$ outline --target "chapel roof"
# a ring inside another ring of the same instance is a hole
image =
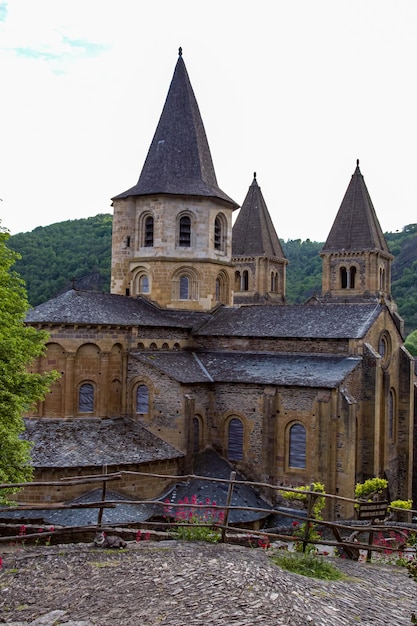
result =
[[[335,388],[356,368],[361,361],[360,357],[353,357],[342,355],[335,355],[291,353],[223,351],[219,350],[194,353],[159,352],[155,351],[135,353],[135,358],[184,384],[215,382],[257,384],[286,385],[302,387],[312,387]]]
[[[35,468],[46,467],[70,467],[133,464],[183,457],[184,453],[178,450],[149,431],[137,421],[126,418],[102,419],[90,417],[71,420],[62,419],[39,419],[29,418],[25,419],[25,430],[21,436],[34,444],[31,453],[32,464]]]
[[[219,198],[237,208],[237,204],[219,188],[217,181],[207,138],[199,109],[189,78],[180,48],[179,55],[172,80],[159,122],[138,181],[135,186],[118,195],[114,199],[157,194],[190,195]]]
[[[363,176],[359,168],[359,159],[357,165],[331,229],[323,248],[322,252],[362,251],[377,250],[390,254],[389,249],[379,222]]]
[[[142,297],[134,298],[113,294],[82,291],[71,289],[46,302],[39,305],[30,310],[26,317],[26,323],[50,323],[131,326],[135,325],[183,328],[191,328],[209,319],[209,314],[204,312],[178,311],[163,310]]]
[[[325,303],[308,305],[260,305],[233,307],[221,307],[194,333],[198,336],[226,336],[292,338],[301,339],[305,338],[320,339],[358,339],[364,336],[383,309],[383,305],[376,303],[358,304],[354,303],[344,304]]]
[[[240,210],[237,218],[233,227],[232,250],[232,256],[247,256],[251,257],[262,256],[285,258],[284,254],[260,187],[257,182],[255,172],[253,181],[249,188],[248,192]]]

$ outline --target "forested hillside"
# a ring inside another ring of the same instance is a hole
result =
[[[23,233],[12,236],[9,241],[10,246],[23,256],[16,264],[16,269],[26,282],[30,304],[35,306],[75,284],[78,288],[108,292],[110,284],[111,240],[112,218],[111,214],[100,214],[91,218],[61,222],[45,227],[39,227],[28,233]],[[392,292],[400,313],[405,318],[407,334],[417,328],[417,224],[412,224],[397,232],[385,234],[390,249],[394,257],[392,272]],[[311,296],[321,292],[321,259],[319,255],[323,243],[307,241],[295,240],[282,241],[284,252],[289,261],[287,269],[287,298],[289,303],[301,303]]]
[[[81,289],[109,292],[110,286],[111,249],[112,216],[108,214],[100,214],[91,218],[61,222],[45,227],[39,227],[28,233],[20,233],[9,238],[8,245],[19,253],[22,258],[16,263],[15,268],[25,280],[28,293],[29,302],[34,306],[51,298],[75,283]]]

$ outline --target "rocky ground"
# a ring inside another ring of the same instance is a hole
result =
[[[272,563],[266,550],[229,545],[170,541],[146,542],[130,542],[126,550],[112,551],[95,548],[88,544],[2,548],[2,568],[0,572],[0,623],[16,626],[143,626],[169,625],[174,626],[252,626],[258,624],[264,626],[339,626],[356,624],[410,626],[412,611],[417,608],[417,584],[407,576],[406,568],[383,564],[367,564],[336,558],[331,561],[349,577],[339,582],[327,582],[301,576],[282,570]]]

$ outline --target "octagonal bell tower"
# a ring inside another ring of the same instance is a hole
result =
[[[180,49],[174,74],[157,128],[137,184],[133,187],[113,198],[114,215],[113,223],[111,293],[135,297],[143,294],[162,307],[191,310],[210,310],[216,303],[231,304],[233,279],[232,252],[232,212],[239,206],[219,188],[203,123]]]

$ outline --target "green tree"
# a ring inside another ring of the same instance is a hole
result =
[[[32,468],[30,464],[30,444],[20,438],[24,425],[23,414],[38,400],[43,398],[48,391],[50,384],[60,376],[57,372],[49,372],[45,374],[30,373],[28,368],[35,358],[43,354],[48,334],[25,325],[25,317],[29,306],[24,282],[12,267],[19,256],[6,245],[10,234],[0,227],[0,483],[7,484],[30,481],[32,474]],[[0,490],[0,502],[6,502],[9,494],[17,492],[16,488],[11,487],[10,489]]]
[[[410,353],[415,357],[417,357],[417,330],[415,330],[407,336],[405,342],[405,346]]]

